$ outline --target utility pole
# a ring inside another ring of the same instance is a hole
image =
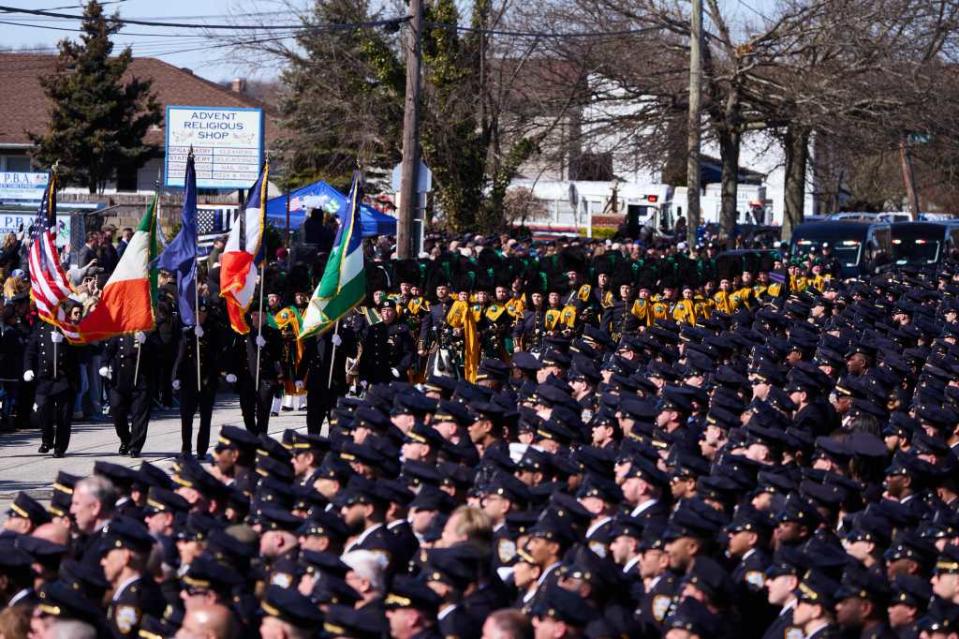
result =
[[[701,220],[700,180],[701,176],[700,136],[701,86],[702,65],[701,60],[702,32],[702,0],[692,0],[692,8],[690,30],[690,54],[687,134],[687,240],[690,250],[695,249],[697,238],[697,230]]]
[[[911,154],[909,147],[910,141],[907,135],[903,134],[900,139],[900,145],[899,145],[901,169],[906,193],[907,203],[912,220],[915,221],[919,219],[920,207],[918,190],[915,183],[915,177]]]
[[[407,259],[411,257],[411,233],[419,202],[417,190],[419,155],[419,144],[418,135],[421,62],[421,37],[423,22],[423,0],[409,0],[410,17],[406,56],[406,85],[405,94],[399,220],[397,230],[397,254],[400,259]]]

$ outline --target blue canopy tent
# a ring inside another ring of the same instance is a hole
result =
[[[307,209],[318,209],[331,214],[338,214],[341,208],[348,206],[348,197],[323,181],[319,181],[290,192],[290,230],[300,229],[305,220]],[[397,219],[378,211],[367,205],[362,205],[361,213],[362,237],[369,237],[379,235],[396,235]],[[286,194],[267,200],[267,219],[278,229],[286,229]]]

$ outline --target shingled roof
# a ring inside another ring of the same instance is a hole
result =
[[[50,102],[46,97],[40,84],[40,77],[56,73],[57,56],[20,53],[0,53],[0,146],[30,146],[28,132],[41,133],[46,129],[49,117]],[[172,105],[246,107],[264,108],[266,144],[268,148],[279,134],[279,126],[271,109],[259,101],[197,76],[191,72],[153,58],[134,58],[125,76],[152,80],[154,92],[161,107]],[[163,146],[162,122],[159,128],[148,133],[146,139],[149,144]]]

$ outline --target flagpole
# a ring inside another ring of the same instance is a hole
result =
[[[265,283],[263,266],[261,263],[260,268],[260,284],[258,328],[257,351],[256,370],[255,391],[258,391],[259,387],[261,364],[261,346],[262,330],[264,321],[263,316],[263,303]]]
[[[331,359],[328,378],[327,391],[329,392],[331,389],[332,379],[335,362],[335,358],[337,347],[334,340],[332,343],[333,349],[332,347]],[[338,329],[340,321],[338,319],[335,324],[334,333],[334,338],[338,336]]]
[[[140,364],[140,360],[142,351],[142,344],[136,342],[137,339],[135,334],[134,339],[137,345],[137,357],[135,365],[135,371],[133,381],[133,386],[136,387],[138,376],[138,372]]]
[[[201,374],[200,351],[200,338],[195,329],[199,326],[198,315],[199,311],[198,296],[198,255],[194,252],[194,300],[195,304],[194,313],[194,332],[196,343],[197,386],[198,394],[201,390]]]

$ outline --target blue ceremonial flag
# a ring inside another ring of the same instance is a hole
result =
[[[181,217],[181,227],[178,234],[166,247],[155,263],[157,267],[177,273],[178,304],[181,321],[184,326],[191,326],[195,325],[197,233],[197,207],[196,174],[192,148],[187,160],[185,178],[185,193]]]

